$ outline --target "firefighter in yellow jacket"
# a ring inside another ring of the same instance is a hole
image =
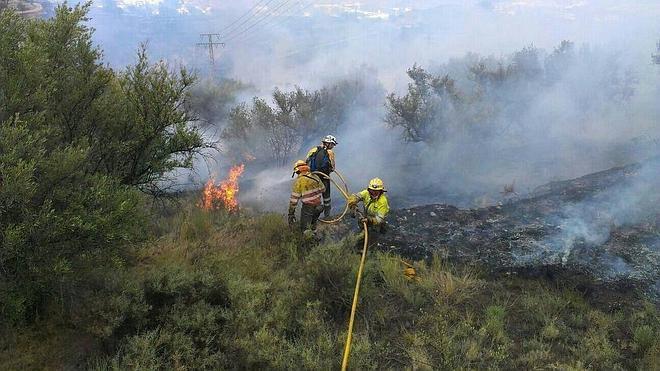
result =
[[[295,213],[299,201],[302,201],[299,227],[302,233],[308,230],[315,231],[318,218],[323,210],[322,195],[326,188],[320,178],[316,175],[311,173],[309,167],[305,161],[299,160],[294,164],[294,174],[298,175],[293,184],[292,189],[288,212],[288,222],[290,227],[294,227],[296,222]]]
[[[359,202],[363,202],[364,205],[363,218],[360,222],[367,222],[367,225],[382,233],[385,232],[387,223],[386,218],[389,212],[389,203],[385,194],[386,190],[383,181],[379,178],[375,178],[370,181],[368,187],[360,192],[352,195],[349,199],[349,207],[355,208]]]

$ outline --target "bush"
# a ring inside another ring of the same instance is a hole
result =
[[[352,250],[358,239],[350,236],[336,243],[306,246],[287,231],[283,217],[273,214],[260,215],[215,213],[184,209],[170,222],[171,232],[140,247],[136,267],[117,261],[115,272],[89,272],[88,293],[99,292],[75,303],[81,310],[71,312],[80,327],[64,334],[87,334],[90,350],[80,356],[77,347],[64,345],[62,359],[55,360],[42,355],[45,348],[27,349],[28,339],[5,341],[4,346],[29,355],[13,361],[12,365],[43,364],[80,365],[78,359],[87,357],[89,367],[97,369],[171,368],[328,369],[340,367],[360,254]],[[542,280],[511,277],[479,278],[474,268],[454,267],[437,259],[427,262],[409,262],[416,267],[417,278],[409,281],[403,274],[404,265],[396,255],[371,250],[365,268],[354,328],[350,367],[358,369],[421,369],[554,368],[579,370],[589,368],[652,368],[658,358],[658,341],[649,335],[657,332],[657,308],[637,302],[623,305],[621,311],[596,307],[574,290],[559,288]],[[200,225],[203,233],[179,233],[185,224]],[[0,346],[0,362],[10,356]],[[52,340],[40,343],[35,334],[31,344],[52,344]]]
[[[35,320],[48,312],[65,320],[87,294],[92,270],[112,270],[129,258],[131,246],[145,238],[146,212],[144,196],[137,191],[159,195],[168,184],[166,174],[177,167],[191,167],[194,154],[207,145],[189,121],[194,118],[186,108],[187,90],[194,80],[185,70],[172,74],[164,63],[150,64],[143,49],[139,52],[137,64],[118,74],[101,63],[101,51],[92,46],[92,30],[83,24],[89,4],[73,7],[57,6],[55,17],[47,20],[27,20],[9,11],[0,12],[0,268],[0,312],[9,324]]]
[[[141,200],[137,193],[110,177],[99,174],[89,174],[84,171],[85,152],[75,147],[48,150],[46,143],[49,138],[43,131],[30,130],[31,123],[16,118],[0,126],[0,172],[4,181],[0,191],[0,225],[2,248],[0,259],[2,282],[0,304],[3,315],[14,323],[40,315],[49,301],[56,299],[63,315],[81,294],[76,289],[86,281],[85,271],[100,265],[111,267],[113,259],[123,260],[122,249],[138,239],[139,226],[145,220],[140,209]]]

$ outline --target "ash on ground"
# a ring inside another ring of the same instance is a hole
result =
[[[527,198],[506,204],[476,209],[460,209],[450,205],[436,204],[393,210],[390,215],[389,231],[375,242],[371,248],[395,253],[412,260],[426,260],[438,256],[455,265],[477,267],[488,274],[499,275],[543,276],[594,292],[622,292],[633,291],[640,292],[656,303],[660,301],[660,160],[656,158],[642,163],[607,170],[572,180],[551,183],[538,188]],[[354,230],[348,221],[344,227],[345,231]]]

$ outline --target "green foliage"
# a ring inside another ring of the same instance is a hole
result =
[[[100,110],[106,116],[107,121],[98,125],[90,160],[97,170],[109,173],[118,178],[125,184],[136,186],[149,193],[159,195],[169,183],[164,183],[166,174],[175,168],[192,168],[192,159],[203,148],[207,146],[195,127],[190,127],[190,121],[196,118],[185,109],[188,97],[188,90],[194,81],[194,77],[188,74],[185,69],[180,70],[178,75],[172,74],[164,63],[149,64],[145,50],[141,49],[138,54],[138,60],[135,66],[129,67],[126,72],[119,75],[115,83],[108,87],[108,96],[102,100]]]
[[[0,47],[0,121],[5,121],[17,115],[31,124],[30,130],[44,130],[46,154],[56,148],[74,146],[85,152],[84,168],[86,172],[104,174],[118,179],[122,184],[136,186],[145,192],[156,193],[162,190],[165,175],[174,168],[192,166],[192,157],[207,145],[190,122],[195,118],[188,110],[188,91],[195,79],[183,69],[173,74],[163,62],[150,64],[143,48],[138,53],[138,62],[124,72],[117,73],[102,65],[101,51],[91,45],[92,30],[83,24],[89,5],[70,7],[57,6],[55,18],[45,21],[28,21],[5,11],[0,17]]]
[[[456,89],[453,80],[447,75],[441,77],[432,75],[415,64],[407,73],[412,82],[408,86],[408,93],[401,98],[393,93],[387,96],[387,107],[388,111],[385,121],[390,127],[403,129],[403,136],[404,140],[412,142],[431,141],[446,134],[449,126],[461,103],[462,98]]]
[[[538,120],[538,113],[533,109],[540,99],[556,93],[556,89],[561,89],[561,94],[574,101],[576,106],[563,109],[562,115],[571,115],[572,120],[579,124],[587,115],[607,112],[615,106],[621,107],[627,104],[634,95],[638,80],[631,70],[623,68],[617,57],[586,48],[576,51],[573,42],[563,41],[551,53],[547,54],[533,46],[529,46],[502,58],[484,57],[473,54],[438,67],[431,72],[415,65],[407,71],[410,81],[406,94],[400,96],[394,93],[387,95],[385,121],[390,127],[401,129],[404,141],[435,143],[461,139],[467,136],[472,141],[504,133],[518,135],[525,132],[530,120]],[[577,79],[577,75],[589,77]]]
[[[3,279],[1,303],[4,316],[14,322],[36,315],[35,311],[50,299],[57,299],[61,308],[71,306],[80,292],[75,288],[85,284],[86,278],[82,273],[102,262],[121,258],[121,248],[136,240],[139,225],[143,222],[139,208],[141,202],[138,194],[109,177],[99,174],[90,174],[85,171],[86,151],[78,147],[48,148],[46,130],[29,130],[36,120],[29,123],[16,118],[5,122],[0,129],[0,171],[3,185],[0,189],[0,240],[2,247],[0,258]]]
[[[232,106],[236,104],[236,94],[251,88],[239,81],[228,79],[217,81],[210,79],[200,82],[193,87],[191,91],[189,103],[193,110],[199,115],[199,119],[206,125],[215,125],[223,122],[228,118]]]
[[[229,115],[229,122],[221,135],[229,144],[231,153],[239,157],[235,160],[256,159],[267,165],[272,164],[272,157],[278,165],[288,164],[294,155],[307,148],[301,148],[317,141],[324,135],[335,132],[350,119],[350,115],[356,108],[375,103],[374,98],[380,94],[380,87],[371,85],[363,75],[338,81],[319,90],[311,91],[298,87],[290,91],[283,91],[277,88],[272,92],[272,104],[263,98],[255,97],[250,106],[244,103],[233,108]]]
[[[113,274],[99,270],[87,277],[100,292],[78,301],[81,310],[72,312],[79,326],[77,331],[91,338],[88,342],[94,345],[84,360],[94,369],[246,368],[251,369],[332,369],[340,366],[359,257],[354,248],[358,240],[351,236],[336,243],[307,248],[288,231],[283,217],[271,214],[262,215],[211,213],[190,207],[162,221],[171,232],[139,249],[140,264],[128,270],[118,268]],[[658,309],[639,300],[619,303],[616,310],[591,304],[579,292],[537,279],[507,277],[483,279],[472,269],[452,267],[437,257],[428,262],[414,262],[418,279],[410,280],[403,275],[404,265],[396,255],[371,250],[365,267],[354,331],[350,365],[357,369],[477,369],[552,368],[580,370],[590,368],[622,369],[652,368],[658,358]],[[15,366],[43,364],[40,348],[35,348]],[[79,359],[77,348],[68,348],[57,365]],[[10,341],[9,349],[24,349],[27,339]],[[9,355],[0,350],[0,362]]]
[[[90,4],[72,7],[57,6],[55,17],[47,20],[26,20],[11,12],[0,12],[0,312],[8,325],[50,317],[70,322],[75,318],[88,318],[83,327],[100,337],[109,337],[122,322],[124,315],[134,303],[139,303],[140,291],[112,274],[122,275],[131,256],[129,249],[145,237],[145,200],[138,190],[158,195],[167,184],[166,175],[177,167],[191,167],[193,155],[206,144],[190,122],[194,118],[186,108],[187,92],[194,79],[183,70],[172,74],[163,63],[149,64],[144,50],[139,51],[137,64],[118,74],[101,63],[101,51],[92,45],[92,30],[83,24]],[[104,305],[116,313],[99,314],[97,322],[91,314]]]

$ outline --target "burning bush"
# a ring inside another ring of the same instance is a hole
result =
[[[202,199],[199,205],[202,208],[206,210],[215,210],[223,208],[230,212],[238,210],[238,196],[239,188],[238,179],[242,174],[244,170],[244,165],[242,164],[231,167],[227,178],[223,180],[217,185],[215,183],[214,177],[211,177],[207,182],[203,190]]]

